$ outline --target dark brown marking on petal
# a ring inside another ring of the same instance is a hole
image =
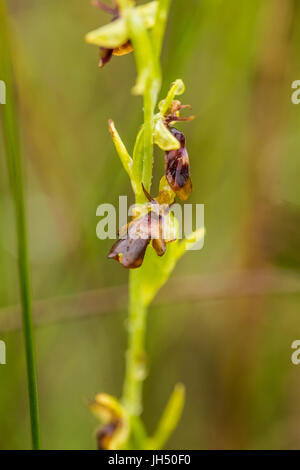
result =
[[[162,227],[163,215],[160,215],[153,211],[149,211],[148,213],[140,217],[134,219],[128,224],[128,228],[126,236],[115,243],[108,254],[108,258],[116,260],[126,268],[133,269],[140,267],[143,262],[146,250],[151,240],[153,247],[158,255],[161,256],[166,252],[166,244],[163,238]]]
[[[133,218],[129,224],[120,231],[121,238],[115,243],[108,254],[108,258],[116,260],[126,268],[133,269],[140,267],[142,265],[148,244],[152,241],[152,245],[158,256],[163,256],[166,251],[166,244],[174,240],[165,241],[163,237],[163,222],[172,205],[173,199],[170,195],[170,191],[161,191],[156,199],[152,198],[142,184],[143,190],[149,202],[153,204],[146,214]],[[186,179],[185,171],[189,171],[188,162],[188,155],[183,153],[180,157],[179,162],[176,163],[177,153],[175,150],[174,158],[170,161],[174,160],[175,164],[175,175],[174,180],[178,177],[177,173],[179,172],[179,179],[183,178],[182,183],[183,187],[179,187],[177,192],[184,201],[191,190],[191,181]],[[181,143],[181,149],[185,150],[185,136],[174,128],[173,132]],[[170,167],[170,175],[172,172],[172,164]]]
[[[186,148],[186,140],[184,134],[173,127],[169,126],[169,130],[180,143],[180,148],[178,149],[165,152],[165,170],[166,178],[169,184],[173,191],[177,194],[179,198],[183,201],[187,199],[192,190],[192,184],[190,176],[190,167],[188,154]]]
[[[155,217],[158,218],[152,211],[142,216],[134,219],[128,224],[128,227],[126,237],[119,240],[115,243],[108,254],[108,258],[114,259],[121,263],[126,268],[132,269],[140,267],[143,262],[146,250],[151,240],[153,233],[153,229],[155,226]]]
[[[113,50],[112,49],[100,48],[100,57],[99,64],[98,64],[100,68],[104,67],[111,59],[112,58]]]
[[[195,116],[191,115],[193,116],[183,117],[179,116],[170,114],[165,119],[165,123],[168,124],[175,121],[180,122],[187,122],[195,119]]]
[[[96,436],[97,440],[97,445],[99,450],[107,450],[110,448],[110,444],[113,437],[120,423],[119,421],[115,421],[107,424],[98,431]]]
[[[160,257],[164,255],[166,251],[166,242],[162,239],[160,240],[156,239],[158,240],[153,240],[152,245],[156,252],[159,257],[160,255]]]
[[[144,184],[142,182],[142,188],[145,195],[149,202],[156,203],[156,200],[153,198],[151,196],[147,191],[145,188]]]
[[[164,239],[162,237],[162,230],[160,226],[160,237],[152,240],[152,245],[156,252],[159,257],[160,255],[160,257],[164,255],[166,251],[166,243]]]
[[[108,258],[117,260],[121,264],[126,268],[130,269],[134,269],[140,267],[143,261],[145,255],[146,249],[151,239],[133,239],[128,236],[124,239],[118,240],[113,246],[108,255]]]
[[[182,109],[191,108],[191,105],[182,105],[180,101],[178,100],[173,100],[171,107],[165,116],[164,121],[166,125],[168,125],[173,122],[178,121],[189,121],[194,120],[195,116],[182,117],[180,116],[180,112]]]

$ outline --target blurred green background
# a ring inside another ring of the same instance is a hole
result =
[[[300,3],[296,0],[173,0],[162,60],[164,80],[162,97],[176,78],[182,78],[188,86],[183,101],[192,105],[196,120],[179,126],[186,134],[191,164],[194,190],[189,202],[205,204],[205,221],[207,232],[204,249],[186,254],[149,312],[147,339],[149,375],[145,383],[144,419],[149,431],[153,430],[175,383],[182,380],[187,386],[187,400],[182,420],[167,446],[172,449],[265,449],[300,448],[300,368],[291,363],[291,341],[300,338],[300,189],[300,108],[291,103],[291,82],[300,78]],[[108,17],[90,5],[89,0],[9,0],[8,4],[13,28],[13,59],[17,80],[23,153],[26,163],[27,195],[33,292],[35,305],[42,444],[46,449],[91,449],[96,448],[94,434],[97,424],[87,408],[87,402],[97,392],[103,391],[119,396],[122,385],[126,339],[126,298],[123,294],[129,272],[105,257],[112,243],[96,239],[96,207],[103,202],[117,204],[119,195],[131,194],[127,176],[121,167],[108,133],[107,120],[112,117],[130,150],[142,120],[142,101],[129,93],[136,77],[133,54],[112,61],[102,71],[97,68],[98,50],[82,40],[86,32],[106,22]],[[7,366],[0,366],[0,449],[30,448],[30,438],[23,338],[19,326],[17,262],[9,185],[1,135],[0,183],[0,338],[7,342]],[[163,170],[163,155],[156,151],[153,193]]]

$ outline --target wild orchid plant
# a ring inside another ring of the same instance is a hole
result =
[[[160,64],[160,57],[163,37],[172,0],[159,0],[136,6],[134,0],[113,0],[113,6],[94,0],[94,5],[113,15],[111,22],[87,34],[86,41],[100,48],[100,67],[104,66],[112,57],[125,54],[134,51],[137,70],[137,81],[131,93],[143,96],[144,122],[137,135],[133,151],[131,157],[117,131],[113,121],[109,120],[109,127],[114,145],[125,170],[129,177],[137,206],[132,219],[126,228],[121,229],[119,240],[115,243],[108,255],[130,270],[129,275],[129,337],[123,394],[120,400],[104,393],[98,394],[90,405],[92,411],[103,424],[97,435],[98,447],[102,449],[161,449],[178,423],[183,408],[185,391],[183,384],[176,385],[153,436],[149,437],[141,420],[142,406],[142,387],[146,374],[144,343],[145,338],[147,310],[157,292],[167,281],[177,262],[187,249],[204,237],[203,229],[199,229],[183,240],[177,240],[178,222],[170,209],[177,195],[182,201],[188,197],[192,189],[189,161],[184,134],[173,127],[176,121],[189,120],[193,117],[184,118],[179,115],[183,107],[176,97],[184,93],[184,82],[179,79],[173,83],[165,99],[158,104],[158,111],[155,113],[162,80]],[[153,148],[155,143],[165,154],[165,174],[161,179],[157,198],[150,197],[153,163]]]

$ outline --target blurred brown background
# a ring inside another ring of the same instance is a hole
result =
[[[183,102],[192,104],[196,120],[180,127],[185,130],[191,163],[194,191],[189,202],[204,203],[207,232],[204,249],[186,254],[149,312],[147,341],[150,373],[145,384],[145,421],[149,430],[153,430],[175,383],[182,380],[187,386],[187,401],[180,425],[168,445],[172,449],[208,449],[212,448],[263,449],[299,448],[300,442],[300,368],[291,363],[291,342],[300,338],[300,189],[300,107],[291,103],[291,83],[300,78],[300,3],[296,0],[173,0],[162,60],[164,78],[163,97],[173,79],[182,78],[188,87]],[[112,145],[107,128],[107,119],[113,118],[129,149],[133,146],[135,135],[142,120],[142,101],[129,93],[136,77],[133,54],[113,61],[102,70],[97,69],[98,51],[83,41],[84,33],[108,21],[107,16],[91,6],[89,0],[9,0],[14,38],[14,61],[17,77],[23,149],[26,165],[32,277],[35,306],[42,441],[43,447],[51,449],[95,449],[93,432],[97,424],[87,408],[88,399],[101,390],[119,396],[123,377],[126,340],[126,297],[124,293],[128,272],[105,257],[112,241],[96,239],[96,207],[103,202],[117,204],[119,195],[131,194],[130,186]],[[23,339],[19,329],[18,284],[13,222],[6,166],[0,139],[0,338],[7,342],[7,366],[0,366],[0,449],[29,448],[30,439]],[[156,152],[154,185],[156,189],[163,167],[162,153]]]

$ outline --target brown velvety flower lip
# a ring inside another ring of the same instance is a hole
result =
[[[155,200],[147,192],[143,185],[143,190],[149,202],[153,205],[153,209],[141,216],[132,219],[126,228],[127,230],[125,236],[117,241],[113,246],[108,254],[108,258],[114,259],[120,263],[126,268],[133,269],[140,267],[142,265],[148,244],[152,241],[152,246],[155,250],[158,256],[163,256],[166,251],[166,242],[163,237],[163,218],[169,211],[170,205],[158,203],[166,198],[161,191]]]
[[[190,174],[190,166],[188,154],[186,147],[186,140],[184,134],[169,124],[169,130],[180,143],[180,148],[176,150],[165,151],[165,173],[167,181],[172,189],[182,201],[185,201],[189,196],[192,190],[192,184]]]

